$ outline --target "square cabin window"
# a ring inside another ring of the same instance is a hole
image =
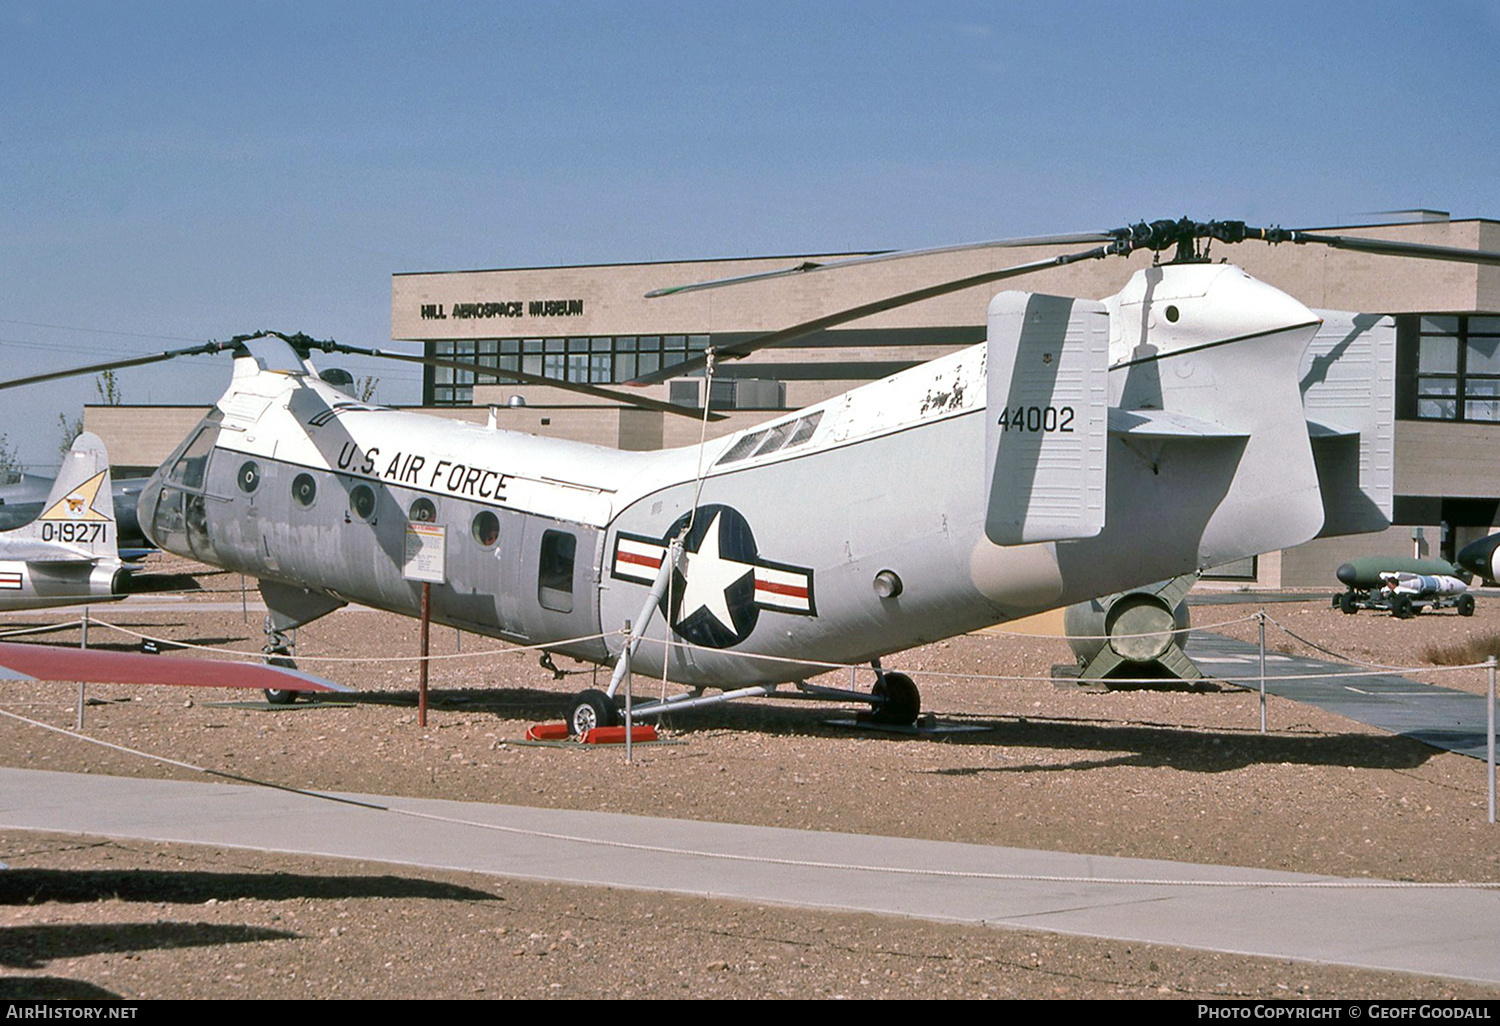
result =
[[[553,530],[543,532],[539,561],[538,586],[538,599],[543,608],[569,614],[573,609],[573,584],[576,549],[576,536],[569,532]]]

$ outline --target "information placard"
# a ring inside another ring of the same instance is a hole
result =
[[[404,579],[440,584],[445,583],[445,527],[435,524],[418,522],[406,524],[404,573]]]

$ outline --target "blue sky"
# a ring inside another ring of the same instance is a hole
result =
[[[1082,229],[1185,214],[1291,225],[1328,224],[1373,211],[1425,207],[1499,219],[1500,3],[1273,3],[703,2],[277,3],[90,3],[65,0],[0,0],[0,377],[273,328],[387,346],[392,272],[907,247]],[[0,428],[28,462],[56,462],[58,412],[75,417],[94,390],[87,380],[5,393]],[[228,378],[223,357],[123,374],[126,402],[211,402]],[[383,402],[416,401],[418,374],[405,367],[378,366]]]

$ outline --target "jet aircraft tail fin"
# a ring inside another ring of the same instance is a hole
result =
[[[86,432],[76,439],[66,456],[40,514],[35,520],[11,531],[0,533],[0,552],[7,558],[41,561],[58,560],[64,561],[114,559],[118,557],[116,523],[107,451],[98,435]]]

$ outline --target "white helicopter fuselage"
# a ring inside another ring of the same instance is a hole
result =
[[[211,414],[142,490],[140,523],[161,547],[260,578],[280,626],[294,626],[349,601],[416,616],[422,586],[405,575],[410,524],[444,529],[444,580],[431,588],[434,621],[603,663],[614,661],[679,535],[684,548],[632,663],[640,671],[716,688],[802,679],[829,663],[857,663],[970,630],[1305,541],[1323,531],[1331,499],[1320,479],[1305,407],[1321,317],[1230,265],[1153,267],[1105,302],[1063,300],[1055,339],[1030,293],[1002,293],[990,307],[990,341],[704,445],[659,452],[626,452],[361,404],[318,378],[301,362],[238,356],[232,384]],[[1048,385],[1033,396],[1026,376],[1046,367]],[[1068,487],[1044,488],[1050,472]]]

